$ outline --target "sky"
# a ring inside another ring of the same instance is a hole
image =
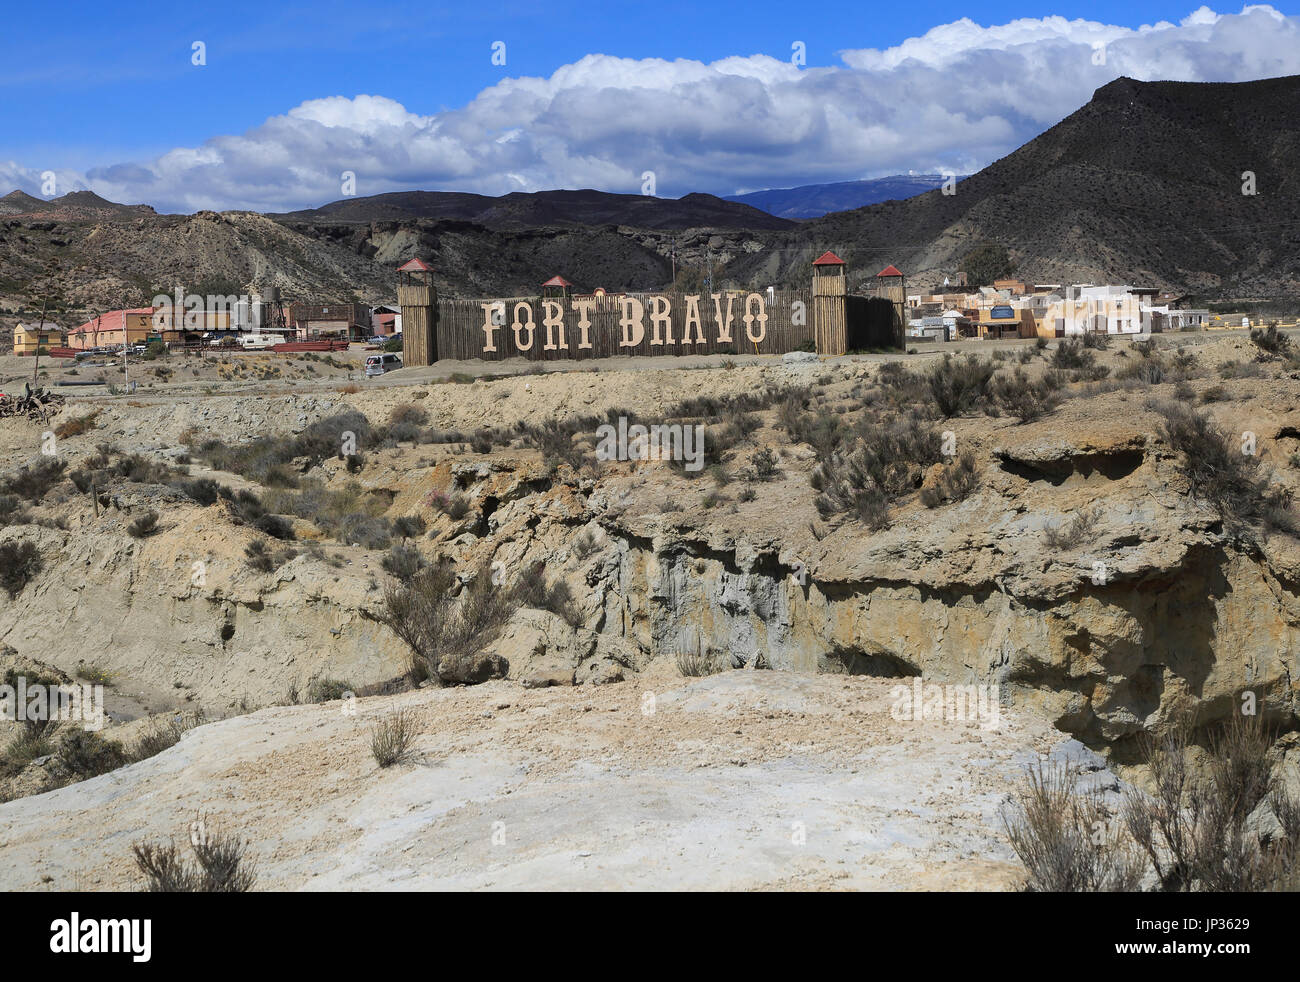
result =
[[[1084,104],[1096,88],[1123,74],[1143,80],[1236,81],[1300,73],[1300,2],[1215,9],[1186,2],[987,3],[751,2],[461,3],[226,2],[183,10],[168,4],[75,2],[8,6],[0,43],[0,194],[16,187],[44,199],[85,187],[113,200],[187,213],[204,208],[282,211],[317,206],[343,197],[412,189],[472,191],[485,194],[581,187],[673,197],[696,191],[720,194],[908,173],[970,173],[1013,150]]]

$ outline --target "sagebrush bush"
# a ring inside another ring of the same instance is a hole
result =
[[[129,535],[134,538],[144,538],[154,533],[157,529],[159,516],[157,512],[151,509],[128,524],[127,530]]]
[[[4,588],[11,599],[15,599],[25,587],[41,570],[42,562],[39,550],[32,542],[24,540],[8,540],[0,544],[0,587]]]
[[[1013,375],[1000,375],[995,378],[991,390],[991,398],[999,410],[1017,418],[1023,424],[1037,420],[1053,411],[1060,404],[1060,396],[1055,386],[1047,380],[1032,381],[1022,368],[1017,368]]]
[[[1160,429],[1162,437],[1179,456],[1179,469],[1188,481],[1192,497],[1207,504],[1218,514],[1226,529],[1239,532],[1249,525],[1263,525],[1293,531],[1296,524],[1290,507],[1290,494],[1281,488],[1270,488],[1267,480],[1259,477],[1259,460],[1256,455],[1243,453],[1241,443],[1217,427],[1206,414],[1177,403],[1168,403],[1158,408],[1163,417]]]
[[[993,363],[984,361],[972,355],[959,359],[945,353],[943,360],[932,367],[927,377],[930,395],[943,418],[950,418],[980,407],[987,398],[989,386],[996,369]]]
[[[415,719],[404,710],[400,710],[380,721],[372,732],[371,747],[372,755],[382,769],[397,763],[405,757],[416,735]]]
[[[134,843],[132,850],[137,868],[145,878],[145,889],[150,892],[200,892],[233,893],[250,891],[257,880],[255,865],[247,853],[247,843],[238,837],[207,829],[207,821],[201,818],[191,828],[190,839],[195,865],[191,866],[182,858],[174,842],[154,844],[148,843]]]
[[[1044,531],[1044,541],[1048,547],[1057,550],[1073,549],[1082,544],[1090,538],[1100,519],[1100,511],[1094,508],[1079,511],[1068,523],[1047,526]]]
[[[964,500],[978,488],[978,478],[976,462],[973,454],[965,453],[957,458],[948,460],[935,483],[922,489],[921,501],[928,508],[934,508],[946,503],[956,503]]]
[[[63,460],[55,457],[43,457],[40,461],[28,466],[21,467],[17,472],[0,479],[0,493],[12,495],[32,503],[38,503],[43,499],[47,492],[62,480],[66,464]]]
[[[870,529],[877,530],[888,525],[888,508],[891,503],[921,485],[925,469],[940,459],[941,435],[912,418],[879,424],[871,423],[863,427],[862,434],[853,445],[833,453],[814,468],[811,478],[812,485],[819,493],[815,503],[823,518],[840,513],[850,513]]]

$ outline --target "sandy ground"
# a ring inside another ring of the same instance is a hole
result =
[[[262,889],[1003,889],[1013,884],[1018,866],[1000,831],[996,810],[1027,762],[1063,739],[1041,719],[1004,708],[996,731],[976,722],[906,722],[890,718],[890,680],[738,670],[702,679],[683,679],[665,659],[636,681],[597,688],[527,690],[507,682],[360,699],[349,716],[346,702],[272,708],[206,725],[157,757],[73,786],[0,805],[0,889],[135,889],[141,884],[129,856],[132,842],[171,838],[183,843],[194,819],[249,837]],[[368,750],[374,722],[401,708],[414,715],[420,730],[410,760],[381,770]]]

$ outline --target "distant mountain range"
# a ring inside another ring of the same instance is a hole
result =
[[[1300,297],[1300,112],[1300,76],[1241,83],[1139,82],[1123,77],[1099,89],[1085,106],[1011,154],[959,182],[952,196],[937,190],[795,221],[740,202],[697,193],[676,200],[584,190],[509,194],[498,198],[468,194],[414,191],[341,200],[317,209],[263,216],[240,212],[158,215],[146,206],[116,205],[85,191],[46,201],[16,191],[0,199],[0,311],[15,309],[29,282],[56,258],[66,297],[82,310],[148,302],[153,290],[181,284],[198,292],[239,292],[254,286],[277,286],[291,299],[392,300],[396,267],[416,255],[431,263],[440,293],[466,297],[532,295],[557,272],[584,289],[661,290],[677,275],[682,286],[807,285],[811,260],[829,248],[848,261],[851,289],[865,289],[876,272],[892,262],[906,273],[910,289],[940,284],[976,245],[991,243],[1005,249],[1019,276],[1038,282],[1123,282],[1214,297]],[[941,182],[932,175],[759,193],[765,206],[784,211],[848,188],[898,194],[911,189],[890,180]]]
[[[0,198],[0,218],[37,217],[61,221],[101,221],[153,217],[158,214],[152,207],[145,205],[124,205],[111,202],[90,191],[76,191],[48,200],[37,198],[19,190],[15,190]]]
[[[774,189],[724,196],[725,200],[746,204],[785,219],[803,219],[819,217],[828,213],[853,209],[885,201],[906,199],[941,187],[947,178],[941,174],[897,175],[876,179],[809,185],[784,189]],[[957,175],[956,180],[961,181],[965,175]]]
[[[650,229],[681,229],[704,227],[773,230],[791,227],[792,223],[746,204],[728,201],[708,194],[692,193],[678,199],[602,192],[588,189],[511,193],[498,197],[459,192],[411,191],[342,199],[318,208],[268,216],[285,222],[340,223],[386,221],[407,221],[423,219],[465,221],[495,229],[513,229],[558,226],[622,225]]]

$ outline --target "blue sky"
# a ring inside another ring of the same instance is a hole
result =
[[[1080,76],[1077,88],[1048,94],[1052,118],[1039,118],[1031,85],[1024,105],[961,104],[936,93],[946,66],[934,64],[925,78],[905,74],[915,68],[844,59],[843,51],[884,51],[967,17],[983,28],[1049,17],[1082,18],[1114,30],[1188,19],[1197,3],[1088,2],[959,4],[912,0],[887,5],[821,0],[816,4],[639,2],[635,3],[363,4],[333,0],[283,5],[231,0],[190,10],[150,3],[10,5],[0,41],[0,182],[27,186],[48,169],[62,180],[182,209],[200,205],[267,207],[282,199],[285,207],[337,198],[335,173],[356,157],[359,194],[410,186],[492,191],[547,185],[633,190],[646,170],[660,175],[658,194],[743,190],[810,179],[845,179],[901,170],[981,166],[1081,104],[1096,84],[1119,71],[1071,62],[1062,69]],[[617,81],[622,62],[593,66],[587,55],[714,64],[731,57],[764,56],[788,64],[794,40],[806,44],[808,74],[827,94],[842,91],[852,124],[879,134],[881,153],[838,134],[830,163],[770,145],[762,126],[796,126],[776,102],[797,97],[798,84],[774,76],[766,61],[704,79],[688,68],[663,67],[651,83]],[[1131,42],[1127,65],[1150,66],[1149,76],[1237,79],[1288,69],[1289,63],[1253,22],[1203,43],[1203,53],[1164,65]],[[957,131],[948,149],[923,140],[913,166],[891,141],[911,140],[884,108],[854,108],[865,96],[835,87],[873,73],[899,84],[891,97],[935,110],[935,129],[967,122],[988,140]],[[315,136],[259,137],[255,147],[240,147],[239,138],[307,103],[378,95],[386,129],[376,129],[350,104],[343,130],[334,105],[307,111]],[[1000,87],[1015,86],[1022,67],[982,57],[979,41],[963,47],[948,84],[964,88],[982,63],[1006,74]],[[178,148],[195,150],[222,136],[220,171],[184,169],[173,159],[167,177],[152,162]],[[501,84],[505,79],[544,78],[575,64],[584,78],[538,97]],[[592,132],[564,146],[563,129],[584,132],[603,101],[614,118],[610,140],[625,143],[606,152]],[[421,154],[392,153],[374,145],[422,130],[437,134],[438,149]],[[671,119],[676,99],[715,105],[720,125]],[[666,112],[636,131],[646,84],[663,88],[655,104]],[[731,117],[767,103],[774,114],[755,113],[749,134],[738,133]],[[206,66],[190,64],[194,41],[206,44]],[[506,66],[492,64],[492,42],[506,43]],[[485,140],[511,149],[474,159]],[[275,167],[297,172],[292,186],[273,179]],[[642,164],[628,150],[640,139],[648,149]],[[1272,16],[1295,14],[1292,4],[1274,3]],[[318,155],[328,158],[317,175],[306,173]],[[1074,36],[1073,47],[1086,55],[1086,41]],[[1219,7],[1219,14],[1240,14],[1241,7]],[[996,45],[991,59],[1012,57]]]

